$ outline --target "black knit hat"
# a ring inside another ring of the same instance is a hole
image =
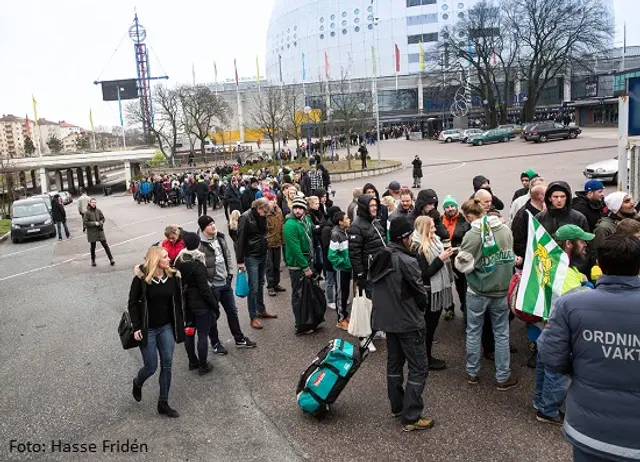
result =
[[[391,222],[389,230],[390,238],[391,241],[396,241],[404,239],[411,235],[413,231],[413,227],[410,221],[406,217],[402,216],[399,216],[394,219]]]
[[[203,215],[199,217],[198,221],[198,225],[201,230],[204,231],[204,229],[212,223],[215,223],[215,220],[211,217],[207,215]]]
[[[195,233],[191,232],[184,232],[183,235],[183,239],[186,249],[190,251],[198,248],[200,244],[200,240],[199,236]]]

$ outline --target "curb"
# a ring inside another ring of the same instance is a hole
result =
[[[339,182],[352,180],[362,178],[381,175],[387,174],[401,169],[403,168],[402,163],[398,161],[398,164],[393,166],[369,169],[365,170],[361,170],[349,172],[339,172],[331,173],[331,178],[332,182]]]
[[[11,233],[10,231],[8,232],[2,236],[0,236],[0,244],[8,239],[9,239]]]

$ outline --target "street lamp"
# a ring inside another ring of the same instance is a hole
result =
[[[522,118],[524,122],[528,122],[526,119],[526,106],[528,99],[527,95],[526,97],[525,95],[522,100],[523,102],[523,111]]]
[[[311,144],[310,123],[310,114],[311,110],[312,110],[310,106],[305,106],[304,108],[304,112],[307,116],[307,151],[309,159],[311,156],[311,149],[310,144]]]
[[[332,163],[334,160],[333,129],[332,124],[332,118],[331,118],[333,111],[330,107],[326,109],[327,118],[329,123],[330,138],[331,158]]]
[[[361,112],[361,132],[362,140],[366,142],[365,138],[364,127],[364,111],[366,107],[366,105],[362,102],[358,104],[358,108]]]

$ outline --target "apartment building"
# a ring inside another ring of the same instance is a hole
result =
[[[34,121],[8,114],[4,115],[0,118],[0,155],[12,158],[25,157],[25,141],[27,137],[30,137],[36,149],[36,152],[32,155],[36,155],[38,147],[41,138]]]

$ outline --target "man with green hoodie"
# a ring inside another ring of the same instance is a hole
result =
[[[464,216],[471,225],[471,230],[465,234],[458,254],[455,260],[456,269],[466,275],[468,284],[466,340],[467,354],[466,358],[467,380],[470,385],[477,385],[480,368],[481,336],[486,310],[490,312],[495,342],[495,361],[497,386],[498,390],[507,390],[517,386],[519,380],[510,374],[509,313],[507,294],[515,263],[515,257],[513,251],[513,240],[511,232],[497,216],[487,216],[477,199],[464,202],[462,209]]]
[[[310,218],[306,215],[307,209],[307,204],[305,199],[301,197],[296,197],[293,201],[291,208],[291,212],[287,217],[285,221],[283,233],[285,245],[285,254],[284,259],[289,269],[289,273],[292,289],[291,301],[294,312],[299,300],[299,291],[303,275],[307,277],[311,277],[313,273],[312,269],[313,255],[309,250],[313,248],[312,241],[312,226]],[[296,320],[296,327],[300,324]]]

